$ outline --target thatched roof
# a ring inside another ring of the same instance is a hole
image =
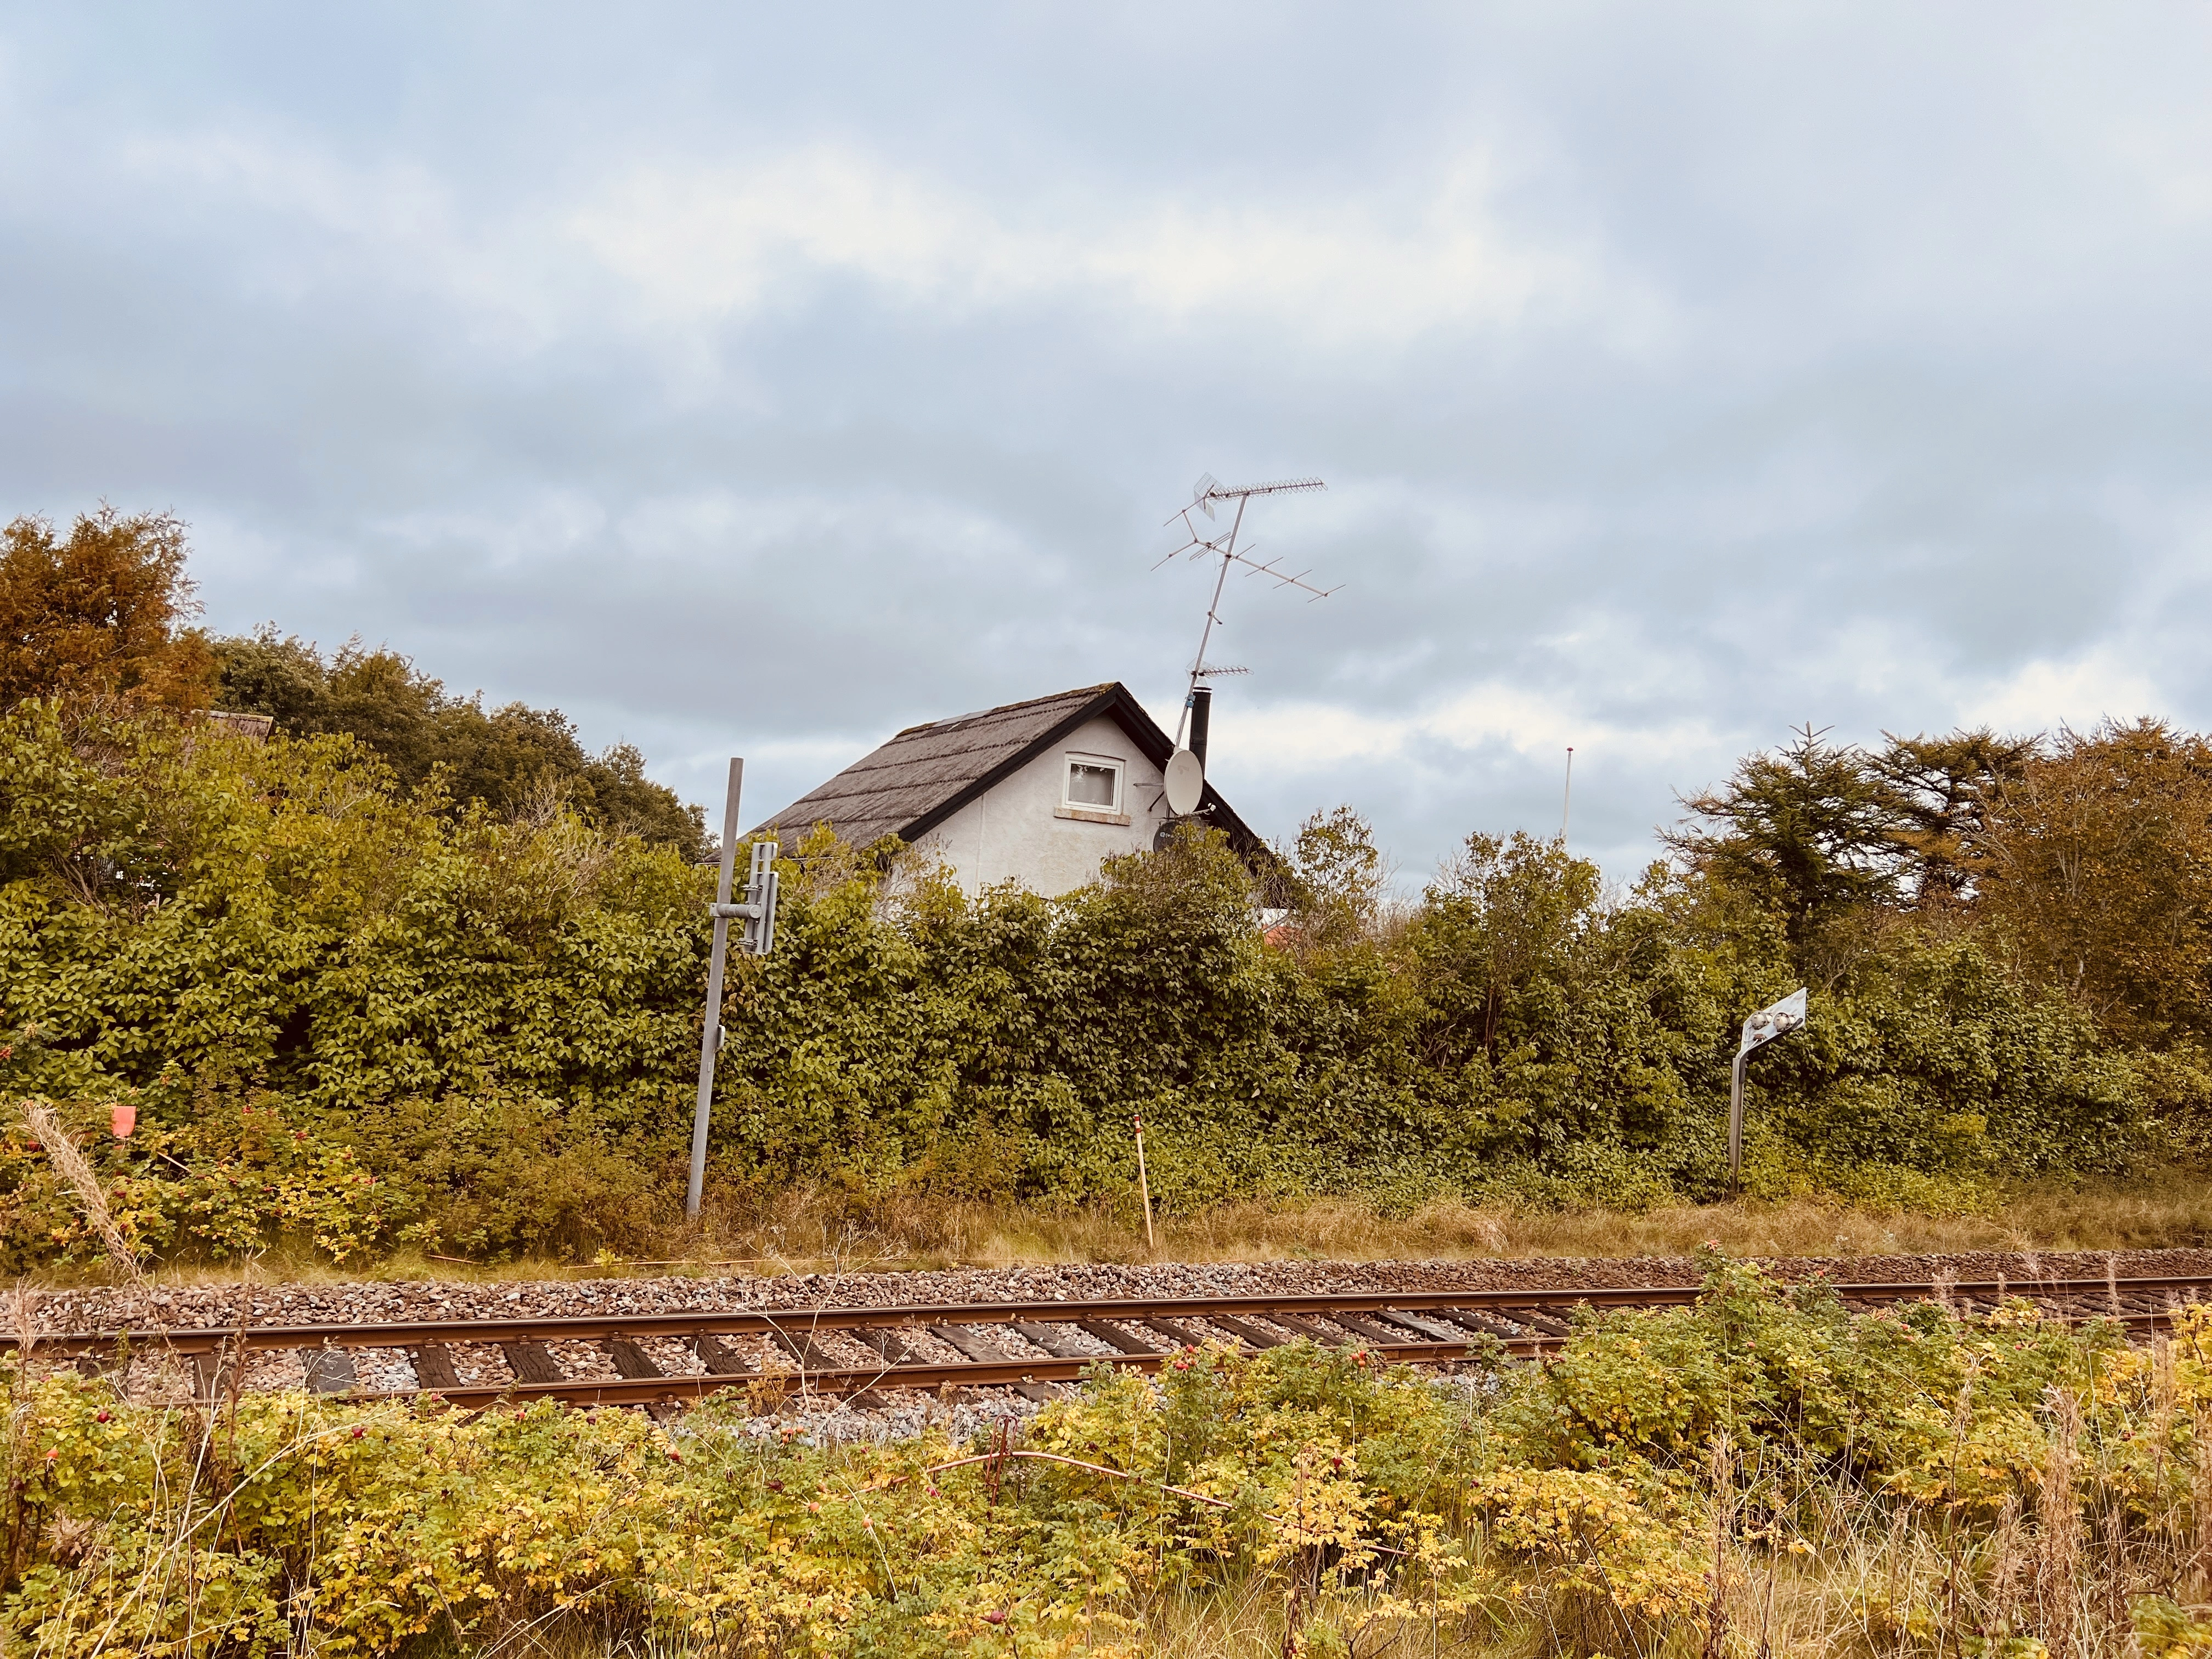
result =
[[[1173,742],[1119,682],[1083,688],[908,728],[767,820],[750,833],[757,836],[773,829],[793,842],[819,823],[828,823],[848,846],[864,848],[889,835],[911,843],[1096,717],[1113,718],[1144,756],[1163,768],[1173,751]],[[1200,811],[1209,823],[1226,831],[1239,852],[1249,852],[1259,841],[1208,785]]]

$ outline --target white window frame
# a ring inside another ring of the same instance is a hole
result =
[[[1061,795],[1055,816],[1083,821],[1125,825],[1132,822],[1127,810],[1128,763],[1123,757],[1079,751],[1065,751],[1061,762]],[[1109,807],[1071,799],[1069,792],[1074,767],[1078,765],[1111,769],[1115,777],[1114,800]]]

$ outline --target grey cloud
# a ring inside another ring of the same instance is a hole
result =
[[[1468,829],[1556,828],[1564,744],[1577,741],[1576,841],[1631,874],[1686,789],[1808,718],[1850,737],[1943,726],[1995,702],[2046,725],[2152,690],[2165,713],[2212,724],[2203,653],[2212,124],[2197,111],[2209,40],[2196,18],[2081,23],[2060,8],[1287,11],[1261,29],[1239,8],[943,13],[481,7],[326,17],[247,8],[0,16],[0,508],[67,515],[98,497],[186,513],[212,622],[389,641],[459,688],[562,705],[595,741],[637,740],[665,777],[704,800],[729,748],[747,747],[763,810],[909,721],[1112,677],[1171,709],[1205,599],[1202,572],[1149,569],[1189,479],[1324,473],[1334,493],[1255,514],[1262,547],[1346,586],[1323,605],[1237,583],[1219,654],[1255,672],[1224,687],[1217,774],[1249,817],[1279,835],[1310,809],[1352,799],[1416,879]],[[652,179],[677,180],[704,219],[622,266],[577,227],[647,210]],[[726,234],[726,192],[798,180]],[[1534,286],[1481,286],[1522,260]],[[809,198],[825,177],[862,208]]]

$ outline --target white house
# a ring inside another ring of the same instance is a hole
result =
[[[1121,684],[1112,682],[908,728],[771,817],[752,834],[777,836],[788,845],[825,822],[849,845],[864,848],[889,835],[943,860],[968,893],[1011,878],[1049,896],[1091,882],[1108,856],[1152,848],[1170,819],[1162,778],[1174,744]],[[1260,842],[1208,784],[1193,817],[1224,831],[1239,852],[1252,857]]]

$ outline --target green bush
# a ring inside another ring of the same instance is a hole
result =
[[[1097,884],[1054,901],[1010,888],[966,899],[935,872],[861,858],[819,837],[793,850],[776,954],[733,964],[715,1118],[715,1190],[757,1193],[802,1179],[867,1200],[910,1191],[1068,1203],[1118,1200],[1134,1182],[1132,1116],[1143,1115],[1155,1196],[1172,1209],[1267,1194],[1361,1192],[1401,1208],[1441,1194],[1632,1206],[1723,1190],[1728,1066],[1737,1020],[1796,981],[1782,925],[1708,881],[1657,872],[1618,901],[1554,842],[1472,837],[1465,856],[1401,919],[1304,895],[1287,949],[1261,938],[1253,878],[1216,837],[1110,861]],[[671,1216],[688,1142],[712,876],[675,849],[548,811],[507,819],[397,785],[381,761],[345,735],[254,743],[202,726],[109,718],[29,702],[0,722],[0,1078],[15,1099],[48,1098],[96,1150],[118,1216],[145,1244],[221,1252],[286,1231],[344,1253],[397,1238],[483,1251],[574,1250],[636,1238]],[[1815,997],[1812,1027],[1753,1062],[1749,1173],[1754,1188],[1971,1206],[2014,1174],[2117,1168],[2142,1145],[2150,1096],[2185,1097],[2192,1073],[2112,1052],[2071,1004],[2029,994],[1974,934],[1874,929]],[[0,1147],[0,1261],[13,1268],[94,1247],[76,1200],[20,1134]],[[101,1128],[114,1101],[134,1103],[143,1127],[119,1144]]]

